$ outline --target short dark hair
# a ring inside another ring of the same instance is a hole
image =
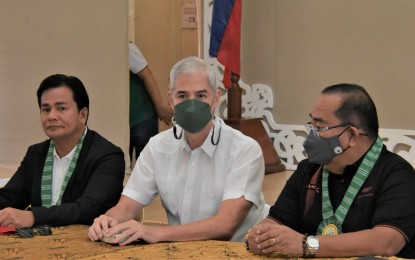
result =
[[[372,99],[368,93],[363,87],[356,84],[349,84],[343,83],[330,86],[326,88],[322,91],[322,94],[337,94],[342,96],[342,103],[335,113],[336,117],[343,123],[351,123],[362,130],[372,139],[376,139],[378,135],[379,125],[376,107]]]
[[[73,98],[77,105],[78,111],[79,111],[85,107],[89,110],[89,99],[88,94],[83,84],[77,77],[64,75],[65,74],[56,74],[48,77],[43,80],[40,85],[37,91],[37,97],[39,108],[41,107],[41,97],[44,92],[49,89],[65,86],[72,90],[73,94]]]

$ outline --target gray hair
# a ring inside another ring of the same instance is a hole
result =
[[[176,78],[184,74],[191,74],[201,72],[208,77],[209,84],[213,91],[215,92],[217,88],[216,81],[216,77],[212,70],[206,62],[200,58],[191,56],[183,59],[177,62],[172,68],[170,72],[170,90],[173,90],[175,86],[174,86]]]

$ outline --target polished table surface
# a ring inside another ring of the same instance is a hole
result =
[[[244,243],[211,240],[207,241],[176,242],[152,244],[136,243],[131,245],[123,246],[114,245],[103,242],[91,242],[87,236],[88,226],[78,225],[53,228],[53,234],[49,236],[36,236],[32,238],[22,238],[15,234],[10,234],[0,235],[0,259],[264,259],[277,258],[296,259],[280,255],[264,256],[254,255],[245,249]],[[364,258],[367,259],[383,259],[381,258]]]

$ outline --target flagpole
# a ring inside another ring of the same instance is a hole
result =
[[[228,92],[228,118],[233,118],[237,119],[241,118],[242,112],[242,90],[238,84],[240,77],[236,74],[232,72],[231,73],[231,87],[227,90]]]
[[[265,165],[265,174],[285,171],[286,169],[275,149],[262,123],[262,118],[242,118],[242,90],[238,83],[240,78],[237,74],[231,72],[231,86],[227,89],[228,93],[228,114],[227,118],[224,118],[225,123],[257,141],[261,147],[263,153]]]
[[[240,79],[240,53],[241,31],[242,0],[214,0],[213,6],[211,34],[209,54],[217,59],[224,67],[223,83],[228,92],[227,118],[224,118],[225,123],[257,141],[261,147],[264,156],[265,170],[265,174],[284,171],[285,167],[281,161],[262,123],[262,118],[242,118],[242,90],[238,83]]]

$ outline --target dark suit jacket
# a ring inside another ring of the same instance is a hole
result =
[[[76,167],[71,177],[63,195],[61,205],[48,208],[42,206],[40,190],[44,164],[49,146],[50,140],[30,146],[22,162],[17,171],[5,186],[0,189],[0,209],[10,207],[24,210],[29,206],[34,215],[35,224],[48,224],[52,226],[68,225],[73,224],[83,224],[90,225],[96,217],[104,213],[118,202],[122,192],[125,169],[124,155],[122,150],[105,139],[97,133],[88,129],[78,160]]]

